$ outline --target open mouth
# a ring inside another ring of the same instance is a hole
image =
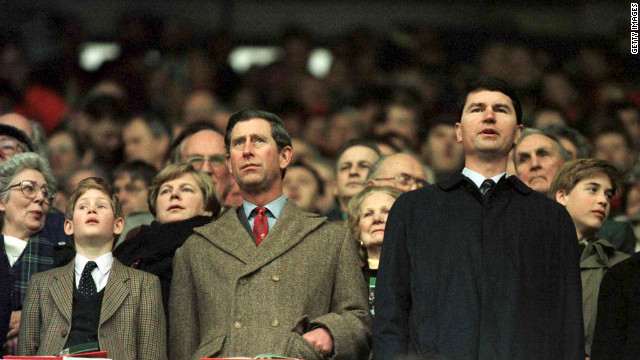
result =
[[[97,224],[99,223],[97,219],[91,218],[92,219],[88,219],[86,222],[86,224]]]
[[[491,128],[484,128],[480,133],[480,134],[485,135],[498,135],[497,131]]]

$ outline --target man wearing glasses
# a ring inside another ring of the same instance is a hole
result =
[[[26,134],[21,130],[9,125],[0,124],[0,163],[4,162],[16,154],[24,152],[29,152],[33,151],[33,145]]]
[[[214,183],[225,208],[242,205],[242,199],[238,186],[228,170],[225,160],[226,149],[224,143],[224,136],[212,125],[204,123],[196,123],[186,127],[179,136],[173,142],[172,162],[184,162],[192,164],[195,168],[208,174]]]
[[[367,179],[366,186],[392,186],[404,192],[421,188],[429,184],[426,174],[424,165],[414,156],[408,153],[398,153],[382,157],[372,166]]]

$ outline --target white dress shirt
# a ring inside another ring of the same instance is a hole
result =
[[[111,252],[109,252],[102,255],[93,261],[96,262],[97,266],[91,273],[96,285],[97,292],[100,292],[106,286],[113,262],[113,256]],[[83,270],[86,264],[91,260],[80,254],[76,254],[75,259],[75,282],[76,288],[78,288]]]

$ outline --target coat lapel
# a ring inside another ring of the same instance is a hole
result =
[[[239,208],[233,208],[228,211],[221,217],[215,221],[202,227],[194,229],[194,230],[223,251],[235,257],[244,263],[248,263],[255,255],[256,247],[255,243],[241,222],[237,212]]]
[[[75,261],[72,261],[63,267],[56,269],[56,273],[54,276],[55,280],[51,285],[50,292],[54,302],[60,312],[67,321],[71,323],[72,308],[74,283],[74,271]]]
[[[106,322],[109,318],[113,316],[116,311],[130,293],[130,289],[127,283],[130,279],[129,274],[123,265],[118,262],[118,260],[114,259],[108,281],[106,286],[101,309],[100,320],[100,325]]]
[[[254,255],[243,273],[246,274],[250,273],[279,257],[297,244],[308,234],[325,222],[326,218],[318,215],[302,212],[292,201],[288,201],[273,229],[270,230],[268,235],[254,251]]]

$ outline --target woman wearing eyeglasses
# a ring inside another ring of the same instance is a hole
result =
[[[0,165],[0,216],[2,220],[2,236],[0,258],[0,264],[8,268],[11,276],[11,318],[10,327],[7,337],[6,349],[8,354],[14,354],[17,349],[17,338],[22,306],[30,277],[37,273],[53,268],[53,244],[41,233],[45,223],[46,216],[54,200],[55,188],[55,179],[48,162],[45,158],[35,153],[18,153]]]

